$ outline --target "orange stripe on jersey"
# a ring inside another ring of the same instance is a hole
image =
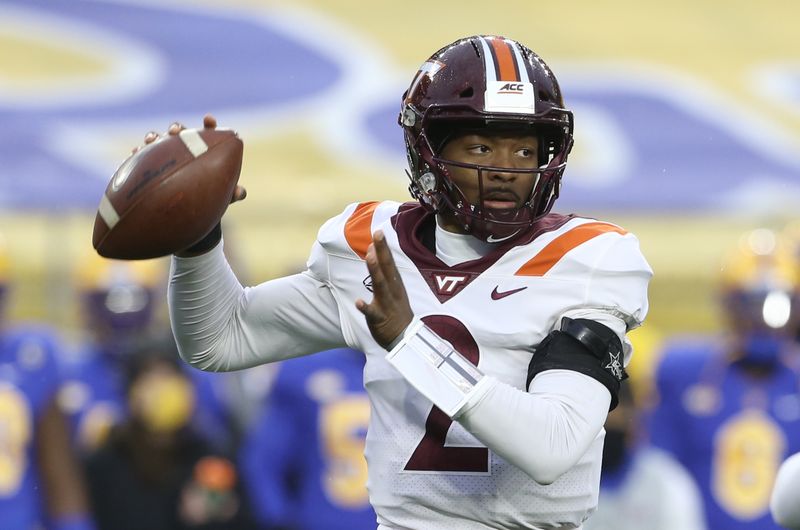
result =
[[[509,45],[504,39],[496,38],[490,40],[495,57],[498,71],[498,81],[519,81],[519,73],[517,69],[515,58]]]
[[[345,237],[352,250],[363,259],[365,259],[367,249],[372,240],[371,223],[375,210],[380,203],[376,201],[359,204],[346,222],[344,230]]]
[[[523,265],[515,274],[521,276],[543,276],[560,260],[570,251],[589,240],[604,233],[615,232],[623,235],[627,233],[624,229],[607,223],[597,222],[582,224],[557,237],[533,258]]]

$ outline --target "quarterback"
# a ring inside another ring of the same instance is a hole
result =
[[[366,202],[350,205],[321,227],[304,273],[244,288],[224,258],[220,228],[173,258],[169,294],[171,322],[184,360],[204,370],[229,371],[344,346],[366,353],[363,381],[372,407],[365,448],[369,493],[380,530],[577,529],[597,505],[604,420],[615,402],[632,351],[625,333],[641,324],[648,310],[647,287],[652,274],[635,236],[618,226],[588,218],[550,213],[573,141],[573,115],[565,106],[556,78],[540,57],[517,41],[497,36],[472,36],[443,47],[422,65],[402,99],[399,123],[404,130],[414,203]],[[206,117],[205,127],[215,127],[215,119]],[[182,127],[174,123],[169,132],[176,135]]]

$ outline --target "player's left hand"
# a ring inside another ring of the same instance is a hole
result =
[[[356,301],[356,308],[365,315],[368,326],[373,337],[379,345],[386,349],[408,326],[413,318],[406,290],[394,261],[383,232],[379,230],[373,234],[373,242],[369,245],[366,255],[366,261],[368,270],[372,279],[373,293],[373,299],[369,304],[362,299]]]

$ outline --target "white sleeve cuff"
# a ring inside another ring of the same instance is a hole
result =
[[[437,334],[415,316],[401,336],[400,340],[386,356],[387,361],[398,370],[411,385],[451,418],[457,417],[471,399],[477,399],[485,390],[484,374]]]

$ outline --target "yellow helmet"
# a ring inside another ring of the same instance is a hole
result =
[[[740,236],[737,246],[724,258],[721,269],[721,278],[723,289],[744,290],[748,291],[778,289],[786,291],[796,291],[800,283],[798,262],[790,243],[784,236],[768,229],[756,229],[745,233]]]
[[[720,276],[723,309],[730,321],[732,334],[739,339],[739,354],[754,360],[765,361],[776,358],[787,338],[794,338],[800,326],[798,299],[800,292],[800,267],[791,246],[784,236],[768,229],[756,229],[742,234],[737,245],[723,260]]]
[[[76,286],[81,295],[90,326],[100,332],[107,331],[118,333],[141,331],[151,323],[162,286],[166,284],[166,272],[162,260],[136,261],[123,261],[104,258],[93,252],[86,255],[78,262],[75,273]]]

